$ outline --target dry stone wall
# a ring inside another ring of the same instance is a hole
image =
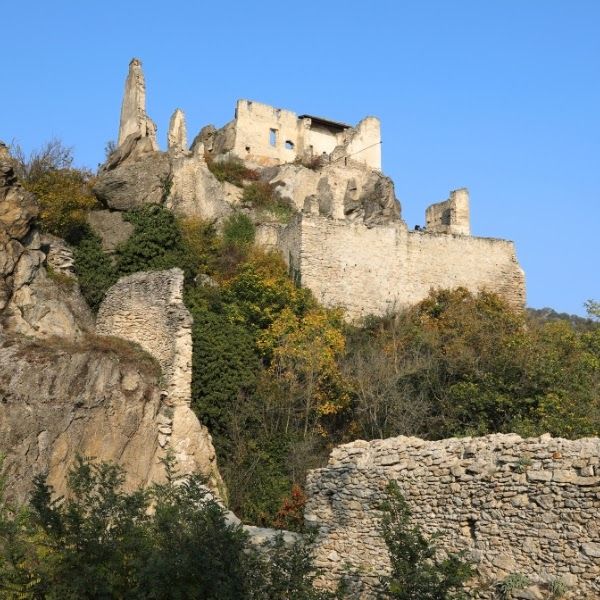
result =
[[[550,598],[550,585],[559,581],[568,586],[570,598],[600,599],[600,438],[590,438],[573,441],[545,436],[528,439],[511,434],[437,441],[400,437],[369,442],[357,441],[334,449],[327,467],[310,472],[307,485],[308,499],[305,515],[308,524],[319,529],[314,563],[324,571],[320,584],[332,588],[347,567],[354,573],[354,598],[374,598],[379,576],[389,571],[387,551],[380,534],[380,508],[388,481],[397,482],[413,513],[413,519],[428,535],[439,531],[441,547],[451,551],[466,550],[476,564],[480,579],[472,585],[487,584],[478,597],[489,599],[497,597],[494,586],[511,574],[522,573],[532,582],[518,597],[533,599]]]
[[[454,288],[462,286],[472,291],[485,290],[498,293],[514,306],[521,308],[525,302],[525,277],[517,260],[513,243],[505,240],[407,230],[406,226],[401,220],[369,226],[359,222],[351,222],[304,214],[289,226],[297,230],[294,235],[288,234],[282,241],[284,256],[292,268],[300,273],[302,285],[310,288],[319,300],[328,306],[343,306],[352,320],[369,314],[380,315],[420,301],[426,297],[431,288]],[[289,239],[294,239],[298,242],[290,246]]]

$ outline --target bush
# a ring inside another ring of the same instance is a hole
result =
[[[246,250],[254,243],[255,235],[255,227],[250,218],[246,215],[242,213],[236,212],[228,217],[225,221],[223,227],[223,239],[225,247],[232,246],[241,249]]]
[[[107,291],[118,279],[118,273],[110,258],[102,249],[100,238],[92,234],[89,235],[81,240],[74,250],[74,264],[81,292],[92,310],[97,311]]]
[[[172,457],[168,454],[165,460],[166,483],[128,493],[123,491],[125,474],[117,465],[79,458],[68,476],[68,499],[52,498],[52,490],[42,477],[37,477],[29,511],[8,512],[0,492],[0,598],[33,598],[44,600],[118,598],[141,599],[187,598],[201,600],[319,600],[333,597],[329,594],[315,591],[312,585],[316,574],[310,562],[310,547],[301,541],[289,549],[279,539],[265,548],[267,555],[251,546],[241,526],[226,524],[224,509],[214,500],[199,476],[178,477]]]
[[[276,190],[276,185],[263,181],[257,181],[247,185],[244,189],[242,197],[242,203],[247,206],[257,209],[270,212],[279,219],[286,222],[294,212],[289,200],[281,198]]]
[[[126,213],[125,218],[134,225],[134,230],[129,239],[117,247],[116,251],[117,269],[120,274],[129,274],[140,271],[155,270],[161,270],[184,265],[186,254],[182,234],[174,214],[167,209],[157,205],[149,205]]]
[[[220,446],[223,450],[222,437],[229,429],[236,401],[241,394],[251,392],[255,384],[258,361],[253,338],[245,328],[229,321],[225,315],[199,307],[191,306],[191,312],[194,319],[192,333],[194,351],[192,362],[192,406],[198,416],[210,429],[214,436],[219,436]]]
[[[36,179],[24,182],[24,187],[36,195],[40,204],[40,223],[43,230],[71,241],[80,235],[80,230],[86,226],[86,213],[98,204],[91,191],[89,172],[72,169],[61,169],[41,173]]]
[[[240,159],[236,157],[231,157],[222,161],[216,161],[207,155],[207,165],[209,169],[220,182],[226,181],[239,187],[243,187],[245,181],[254,181],[258,179],[258,173],[252,169],[248,169]]]
[[[450,554],[444,559],[438,558],[438,549],[433,540],[425,538],[419,527],[410,524],[411,512],[396,483],[390,482],[387,488],[388,499],[383,505],[382,534],[388,549],[391,565],[391,575],[381,579],[388,598],[403,600],[455,600],[467,598],[462,589],[463,585],[475,574],[472,566],[464,560],[464,554]]]

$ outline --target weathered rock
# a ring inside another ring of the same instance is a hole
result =
[[[184,112],[180,109],[176,109],[170,120],[168,134],[168,149],[171,151],[183,151],[187,150],[187,133]]]
[[[93,187],[93,192],[104,205],[113,210],[130,210],[148,204],[162,204],[168,195],[171,177],[171,166],[169,158],[166,153],[154,152],[142,157],[124,161],[113,169],[102,172],[97,179]]]
[[[141,60],[134,58],[130,61],[128,75],[126,80],[121,112],[118,141],[118,145],[121,146],[131,134],[138,134],[149,139],[153,149],[158,151],[158,146],[156,142],[156,126],[146,114],[146,90]]]
[[[188,156],[172,157],[171,161],[172,175],[170,192],[165,205],[175,212],[188,216],[198,217],[203,219],[214,220],[220,219],[230,213],[232,209],[230,203],[226,200],[225,185],[228,190],[227,199],[232,200],[232,196],[229,188],[230,184],[221,184],[209,170],[203,158],[192,155]]]
[[[223,485],[216,466],[216,458],[211,436],[205,426],[200,423],[190,407],[191,394],[192,339],[191,335],[192,317],[183,303],[183,273],[179,268],[166,271],[137,273],[120,279],[108,292],[98,312],[96,330],[98,334],[117,337],[136,343],[157,360],[162,372],[163,403],[171,409],[169,432],[164,426],[164,421],[160,423],[158,442],[161,448],[171,448],[175,454],[180,472],[189,474],[200,467],[203,473],[210,475],[212,486],[223,490]]]
[[[75,277],[74,256],[72,247],[63,239],[47,233],[40,235],[40,246],[42,251],[46,256],[46,264],[52,272],[58,274],[73,278]]]
[[[105,163],[100,167],[99,172],[103,173],[114,169],[127,160],[132,159],[141,159],[156,152],[156,148],[154,148],[148,137],[142,137],[141,133],[136,132],[129,135],[123,143],[112,152]]]
[[[58,272],[70,271],[73,262],[68,259],[69,248],[58,238],[48,236],[44,244],[33,225],[39,209],[34,196],[24,190],[17,182],[6,147],[2,144],[0,148],[0,314],[5,330],[35,337],[56,336],[79,337],[93,328],[93,318],[74,280],[55,280],[49,277],[44,266],[50,253],[50,266],[55,266]],[[57,251],[51,252],[52,246]]]
[[[133,224],[124,220],[121,212],[105,210],[96,210],[88,213],[87,220],[93,231],[101,238],[102,248],[108,252],[113,252],[118,245],[126,241],[130,236],[134,229]]]
[[[311,169],[299,164],[290,164],[265,169],[263,177],[276,186],[279,194],[290,200],[297,210],[315,211],[306,205],[307,199],[313,199],[312,205],[318,206],[318,214],[332,218],[363,222],[368,225],[401,220],[400,215],[400,203],[396,200],[392,181],[377,171],[367,169],[363,166],[332,163],[317,169]]]
[[[54,338],[42,342],[8,337],[0,333],[0,452],[6,454],[4,473],[8,476],[8,493],[14,500],[25,501],[35,474],[46,473],[57,494],[65,494],[65,477],[77,454],[117,462],[125,469],[127,490],[164,480],[164,470],[159,461],[166,455],[158,442],[160,420],[173,419],[188,436],[185,452],[186,461],[181,464],[183,473],[198,470],[212,479],[212,484],[217,486],[215,457],[210,438],[197,421],[191,409],[175,415],[161,396],[160,368],[138,348],[121,341],[108,338],[89,338],[78,344]]]

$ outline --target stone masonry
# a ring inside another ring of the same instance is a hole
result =
[[[158,426],[158,442],[161,448],[170,447],[174,452],[179,473],[191,473],[199,470],[208,475],[211,487],[219,489],[222,496],[226,496],[217,468],[211,436],[205,426],[200,423],[190,407],[191,395],[192,338],[191,334],[192,318],[183,301],[183,272],[177,268],[165,271],[151,272],[140,272],[120,279],[108,292],[99,310],[96,325],[96,334],[117,337],[136,343],[157,360],[161,368],[163,385],[162,398],[170,416]]]
[[[327,466],[309,473],[307,485],[308,499],[305,514],[306,523],[318,530],[314,564],[323,570],[321,585],[332,588],[347,567],[353,574],[354,598],[374,598],[379,576],[388,572],[389,565],[386,548],[380,534],[380,508],[388,481],[396,481],[412,512],[412,519],[427,534],[440,533],[438,543],[444,550],[455,551],[466,550],[476,565],[479,579],[471,584],[480,588],[478,598],[497,598],[497,584],[511,574],[522,573],[531,583],[517,597],[535,599],[550,598],[549,587],[559,580],[570,589],[567,598],[600,599],[600,438],[591,438],[572,441],[544,435],[538,438],[524,439],[514,434],[483,437],[426,441],[416,438],[399,437],[368,442],[358,441],[334,449]]]
[[[190,402],[192,348],[191,335],[192,317],[182,301],[183,287],[183,272],[179,269],[172,269],[167,271],[141,272],[122,278],[108,292],[98,312],[96,327],[97,334],[119,337],[137,343],[157,360],[161,367],[165,384],[165,389],[170,403]]]
[[[513,242],[503,240],[423,231],[409,231],[403,221],[394,221],[370,226],[364,223],[332,219],[305,213],[297,217],[280,240],[279,245],[292,270],[299,274],[302,285],[311,289],[318,300],[329,306],[344,306],[349,318],[355,320],[370,314],[383,315],[423,300],[432,288],[454,288],[462,286],[472,291],[485,290],[497,293],[518,309],[525,304],[525,277],[517,260]]]

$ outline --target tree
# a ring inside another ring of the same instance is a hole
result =
[[[382,535],[387,546],[391,565],[391,575],[381,578],[386,597],[401,600],[456,600],[468,598],[461,587],[475,574],[473,568],[465,559],[463,554],[449,554],[444,558],[440,558],[434,539],[426,539],[418,525],[410,524],[411,512],[396,482],[390,482],[387,487],[387,499],[383,504]]]
[[[591,299],[585,302],[585,307],[589,317],[596,320],[600,320],[600,302],[595,300]]]

